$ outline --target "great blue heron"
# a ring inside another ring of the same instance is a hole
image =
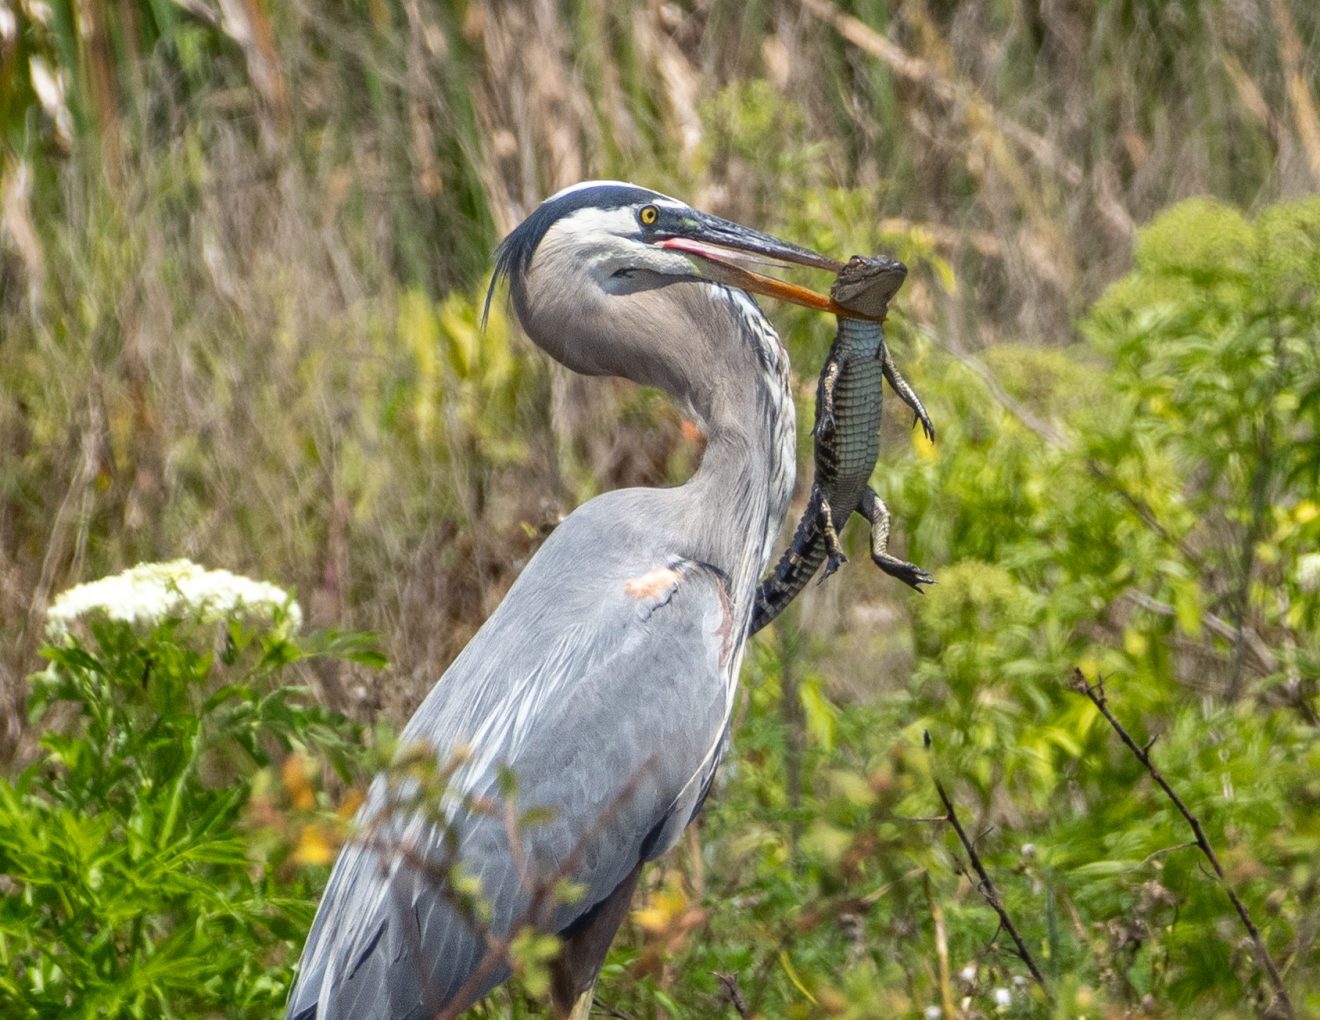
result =
[[[775,332],[743,287],[813,307],[830,307],[827,297],[738,268],[730,255],[837,270],[837,262],[629,183],[590,182],[561,191],[538,207],[498,248],[495,279],[508,278],[514,308],[527,335],[554,358],[581,374],[620,376],[667,391],[702,425],[708,440],[700,467],[687,483],[670,489],[633,488],[606,493],[578,508],[551,533],[498,607],[425,699],[402,733],[402,741],[425,744],[441,763],[462,746],[471,749],[452,774],[440,812],[410,811],[375,824],[369,838],[348,844],[337,861],[307,942],[288,1010],[293,1018],[431,1017],[458,1012],[509,976],[508,940],[522,923],[562,937],[564,947],[552,971],[552,998],[556,1015],[585,1016],[595,978],[644,864],[671,848],[703,802],[723,750],[755,589],[788,506],[794,475],[794,416],[786,356]],[[508,773],[518,777],[517,810],[541,809],[539,823],[515,832],[500,813],[477,807],[498,800]],[[429,865],[456,859],[479,888],[485,911],[470,911]],[[379,818],[391,795],[386,778],[377,777],[360,818]],[[539,896],[537,879],[571,878],[581,895],[565,899]]]

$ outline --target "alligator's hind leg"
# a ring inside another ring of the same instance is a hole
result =
[[[882,499],[869,486],[862,498],[861,511],[871,524],[871,554],[874,562],[885,572],[909,585],[920,593],[920,585],[936,583],[934,577],[924,570],[909,562],[901,560],[888,553],[887,548],[890,526],[890,513]]]
[[[908,382],[899,372],[893,362],[888,346],[884,346],[883,373],[893,389],[906,405],[913,410],[928,440],[934,442],[936,437],[933,425],[922,402]]]
[[[830,504],[819,484],[814,481],[807,513],[814,516],[822,540],[824,541],[828,558],[824,569],[817,583],[822,583],[844,563],[848,560],[841,547]]]

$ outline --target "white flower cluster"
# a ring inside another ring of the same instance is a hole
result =
[[[280,611],[292,632],[301,627],[301,609],[288,592],[270,583],[257,581],[222,570],[209,570],[184,559],[163,563],[143,563],[116,575],[76,586],[58,595],[47,612],[47,634],[53,638],[67,634],[73,622],[91,617],[130,622],[136,626],[151,627],[166,619],[177,618],[209,623],[223,621],[236,616],[273,620]]]
[[[1320,591],[1320,553],[1308,553],[1299,557],[1296,566],[1296,576],[1299,587],[1304,591],[1309,593]]]

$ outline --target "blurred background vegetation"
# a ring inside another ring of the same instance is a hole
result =
[[[349,656],[276,663],[312,686],[321,705],[358,723],[401,722],[490,610],[557,517],[602,488],[681,481],[700,447],[667,401],[616,382],[575,379],[532,352],[496,309],[484,336],[477,325],[494,243],[547,193],[587,176],[628,178],[837,255],[890,250],[913,269],[888,330],[899,363],[930,406],[941,440],[930,447],[900,414],[887,423],[876,484],[895,512],[897,548],[940,578],[920,599],[865,566],[864,535],[849,531],[854,564],[752,644],[733,755],[699,831],[647,879],[599,989],[602,1000],[629,1018],[737,1015],[713,972],[735,974],[749,1016],[1234,1015],[1267,1010],[1271,998],[1242,929],[1173,810],[1067,677],[1107,675],[1112,705],[1200,817],[1279,966],[1299,1013],[1320,1011],[1320,744],[1320,306],[1320,9],[1302,0],[1084,0],[1075,4],[945,0],[525,0],[0,0],[0,756],[19,791],[1,804],[0,848],[62,796],[30,769],[71,768],[26,702],[50,599],[65,587],[139,561],[184,556],[295,586],[312,624],[377,631],[391,667],[375,674]],[[103,997],[126,964],[82,961],[102,997],[82,998],[70,963],[39,966],[2,937],[15,1015],[196,1015],[209,986],[212,1014],[271,1015],[325,866],[323,853],[273,850],[249,820],[250,869],[268,868],[284,899],[246,941],[241,910],[218,926],[187,991],[148,967],[121,998]],[[939,817],[932,776],[941,776],[1051,987],[1032,990]],[[346,794],[324,747],[289,724],[248,763],[258,792],[286,744],[306,755],[312,779],[283,777],[286,798],[332,812]],[[770,308],[797,366],[803,424],[833,324],[799,309]],[[91,880],[77,940],[106,916],[103,942],[145,962],[153,951],[136,928],[128,950]],[[7,865],[0,886],[15,932],[41,902]],[[207,883],[181,884],[151,930],[172,930]],[[517,989],[496,996],[487,1016],[537,1015]],[[231,960],[253,944],[270,954],[265,969]],[[278,898],[256,878],[243,896]]]

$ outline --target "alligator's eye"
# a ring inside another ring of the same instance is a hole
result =
[[[657,222],[659,215],[659,211],[657,207],[653,205],[647,205],[642,208],[637,215],[642,225],[647,226],[653,225]]]

